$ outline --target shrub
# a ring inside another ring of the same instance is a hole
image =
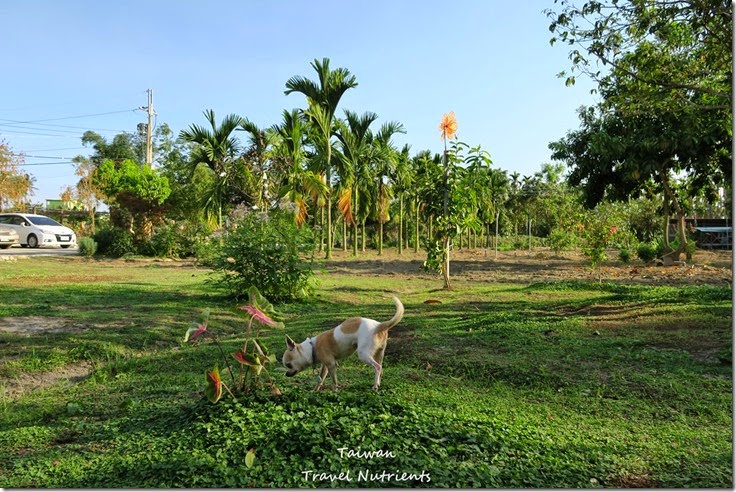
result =
[[[146,246],[147,252],[152,256],[168,258],[176,258],[186,256],[186,250],[185,239],[178,228],[176,224],[167,224],[157,228]]]
[[[110,228],[101,229],[94,234],[93,238],[97,244],[97,251],[101,254],[117,257],[121,257],[127,254],[138,254],[138,248],[134,241],[133,235],[129,231],[114,227]]]
[[[250,212],[237,219],[223,239],[222,254],[214,259],[214,267],[215,282],[227,290],[236,298],[244,295],[250,286],[255,286],[266,298],[279,302],[306,297],[311,292],[313,273],[311,269],[311,262],[314,250],[314,239],[311,229],[305,227],[299,228],[294,224],[292,216],[279,212],[267,216],[259,212]]]
[[[636,251],[637,257],[645,263],[647,263],[653,260],[657,257],[657,246],[651,242],[641,242],[637,247]]]
[[[80,253],[84,256],[91,257],[96,253],[97,249],[97,244],[92,237],[84,237],[79,240],[78,246]]]
[[[623,263],[629,263],[631,259],[632,255],[632,253],[630,249],[626,248],[621,248],[618,255],[619,260]]]
[[[548,240],[549,247],[553,250],[556,255],[571,248],[575,243],[575,236],[571,232],[558,228],[554,228],[549,235]]]

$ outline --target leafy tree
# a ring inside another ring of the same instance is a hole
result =
[[[33,180],[32,176],[22,172],[20,168],[24,162],[23,154],[12,153],[10,146],[4,141],[0,141],[0,212],[6,210],[6,208],[19,204],[29,196],[33,189]]]
[[[574,83],[577,74],[587,76],[599,84],[599,89],[605,97],[612,88],[616,93],[621,85],[626,86],[629,90],[616,96],[616,104],[631,104],[658,105],[668,110],[674,102],[703,109],[727,109],[731,108],[732,32],[732,6],[729,0],[670,0],[666,1],[644,0],[588,0],[580,4],[572,0],[554,0],[559,8],[545,10],[550,21],[551,43],[559,41],[570,46],[571,71],[560,73],[568,85]]]
[[[587,206],[591,208],[604,199],[625,200],[637,197],[652,186],[662,195],[664,213],[663,228],[663,241],[668,245],[669,215],[677,215],[679,246],[667,254],[676,261],[687,245],[685,222],[687,196],[707,190],[715,196],[717,189],[730,179],[729,156],[724,149],[709,144],[711,138],[727,139],[722,125],[709,126],[695,114],[684,108],[679,112],[641,114],[634,116],[614,110],[608,111],[590,109],[580,111],[581,129],[569,133],[564,139],[550,144],[554,158],[566,162],[573,168],[568,180],[572,186],[580,186]],[[688,175],[685,185],[675,180],[675,175]]]
[[[574,168],[570,176],[571,184],[583,184],[587,206],[592,206],[607,196],[617,200],[634,197],[652,182],[663,198],[664,243],[668,246],[669,214],[678,216],[679,247],[667,255],[676,260],[687,246],[684,219],[692,196],[706,196],[709,202],[715,200],[720,187],[727,186],[731,179],[732,114],[731,109],[731,2],[711,0],[674,0],[665,2],[637,0],[627,2],[590,0],[579,8],[567,0],[561,0],[561,12],[548,11],[555,38],[583,48],[582,52],[576,48],[570,52],[574,72],[587,75],[597,82],[602,98],[599,108],[581,110],[581,130],[551,145],[554,154]],[[573,73],[567,83],[575,82]],[[677,182],[675,176],[686,176]]]
[[[316,58],[311,64],[318,76],[318,82],[313,81],[302,76],[295,76],[286,81],[286,95],[296,92],[302,93],[307,99],[308,107],[305,112],[318,137],[315,143],[324,156],[324,170],[328,189],[327,196],[327,231],[326,258],[331,259],[332,239],[332,218],[331,214],[332,204],[332,164],[331,160],[332,152],[332,138],[335,120],[335,114],[340,100],[346,91],[358,85],[356,78],[345,68],[330,69],[330,61],[327,57],[320,62]]]
[[[125,160],[131,160],[139,162],[145,162],[145,149],[142,142],[133,134],[125,132],[115,135],[112,141],[108,142],[105,138],[93,131],[86,131],[81,138],[83,146],[92,146],[94,153],[89,158],[96,167],[102,164],[104,160],[109,159],[119,163]]]
[[[477,207],[472,194],[467,193],[465,180],[466,170],[463,166],[468,145],[457,140],[453,140],[444,158],[444,165],[439,164],[439,158],[432,161],[437,168],[430,170],[429,175],[441,178],[428,186],[423,191],[424,211],[426,216],[435,217],[435,225],[426,243],[427,257],[425,265],[428,269],[440,272],[443,277],[443,288],[450,289],[450,245],[458,233],[463,224],[467,223],[469,215],[473,214]]]
[[[93,178],[97,167],[91,159],[82,156],[78,156],[73,159],[75,163],[75,173],[80,179],[74,187],[69,186],[62,192],[61,196],[62,200],[75,200],[81,203],[89,218],[89,228],[85,231],[91,234],[95,233],[95,219],[97,207],[103,194],[96,188]]]
[[[162,205],[170,193],[170,188],[167,178],[160,176],[158,171],[128,159],[118,163],[109,159],[102,162],[97,168],[93,177],[93,184],[105,195],[108,205],[120,207],[129,216],[129,231],[135,235],[138,240],[145,240],[151,236],[154,223],[163,215],[164,209]]]

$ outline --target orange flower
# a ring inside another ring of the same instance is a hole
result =
[[[458,127],[454,112],[451,112],[443,114],[441,123],[439,127],[441,133],[442,139],[450,139],[454,137]]]

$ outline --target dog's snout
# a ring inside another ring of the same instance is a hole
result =
[[[294,370],[290,370],[286,372],[286,376],[289,377],[293,376],[299,371]]]

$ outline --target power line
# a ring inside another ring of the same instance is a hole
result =
[[[19,164],[19,167],[34,166],[58,165],[76,164],[72,161],[58,161],[60,162],[56,162],[34,163],[27,163]]]
[[[47,126],[73,129],[90,130],[112,132],[123,132],[123,130],[103,129],[99,129],[84,127],[66,125],[62,125],[49,123],[34,123],[35,125],[40,126]],[[0,123],[0,126],[11,127],[15,127],[31,129],[36,129],[18,126],[27,123],[19,120],[5,119],[0,119],[0,121],[8,123]],[[48,129],[51,131],[55,131],[57,130]]]
[[[63,120],[84,118],[88,117],[103,116],[107,115],[124,113],[129,112],[133,112],[138,110],[138,108],[130,109],[115,111],[101,113],[82,115],[70,116],[64,117],[43,119],[23,121],[14,121],[17,123],[23,124],[27,124],[40,123],[50,121],[58,121]]]

